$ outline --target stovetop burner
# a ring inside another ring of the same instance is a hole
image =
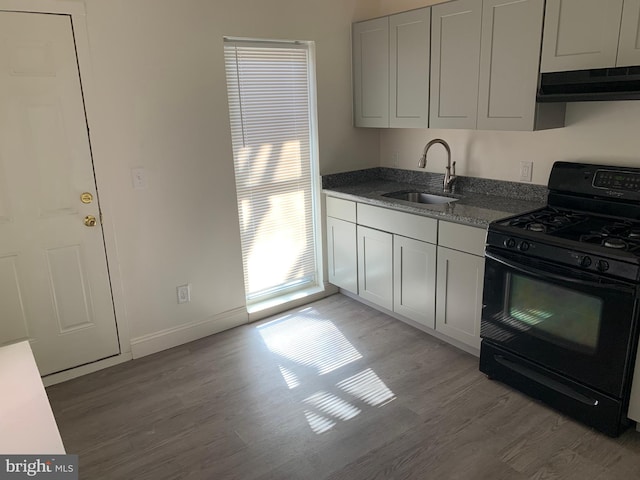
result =
[[[568,211],[562,211],[548,206],[547,208],[508,220],[508,226],[519,228],[523,228],[535,232],[539,232],[550,233],[574,225],[578,224],[589,218],[585,215]],[[640,236],[640,228],[638,232]]]
[[[560,209],[555,207],[548,206],[539,210],[508,219],[500,223],[507,227],[523,230],[539,235],[553,237],[568,248],[575,242],[585,245],[600,247],[611,250],[625,251],[640,257],[640,221],[622,219],[614,217]]]

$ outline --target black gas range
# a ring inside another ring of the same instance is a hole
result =
[[[480,369],[490,377],[505,382],[610,435],[617,435],[625,427],[632,371],[638,339],[640,267],[640,169],[562,162],[556,162],[550,175],[548,205],[540,209],[494,222],[489,226],[487,238],[483,308],[481,327],[482,340]]]

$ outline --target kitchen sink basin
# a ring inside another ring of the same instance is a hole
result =
[[[455,202],[459,199],[449,197],[430,194],[415,191],[400,191],[396,192],[392,192],[382,195],[385,197],[416,203],[425,204],[445,204]]]

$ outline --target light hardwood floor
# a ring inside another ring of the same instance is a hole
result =
[[[630,429],[617,439],[611,439],[569,419],[484,376],[478,370],[478,359],[344,296],[336,295],[278,316],[47,388],[67,452],[80,454],[80,479],[213,479],[217,480],[238,479],[493,479],[640,479],[640,434]]]

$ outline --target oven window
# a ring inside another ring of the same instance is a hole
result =
[[[600,298],[584,294],[580,292],[515,274],[510,275],[507,310],[511,318],[516,319],[527,327],[529,333],[557,344],[587,353],[592,353],[596,350],[598,341],[603,303]]]

